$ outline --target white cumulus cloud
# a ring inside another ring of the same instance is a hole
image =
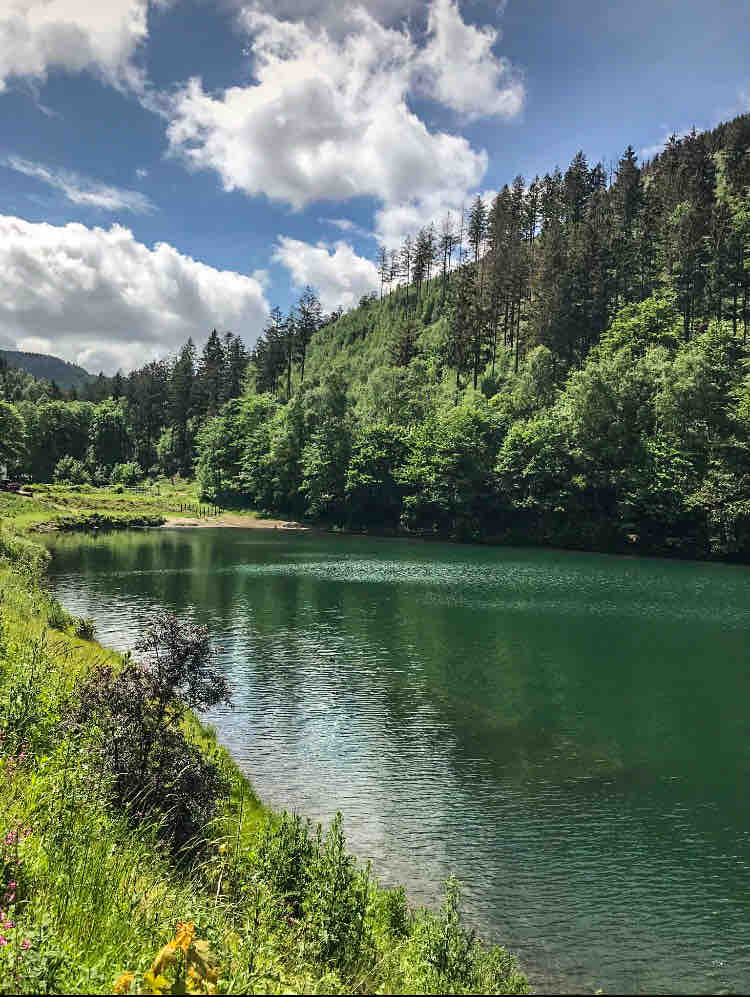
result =
[[[348,32],[332,34],[324,27],[301,21],[285,20],[255,8],[243,11],[240,20],[248,34],[255,81],[211,94],[196,76],[173,96],[167,133],[171,150],[195,169],[215,170],[225,189],[265,196],[300,209],[315,201],[373,197],[387,206],[429,199],[439,193],[452,203],[477,187],[488,166],[487,152],[475,149],[464,136],[430,129],[409,105],[409,95],[419,91],[469,118],[484,114],[511,117],[521,109],[524,89],[509,63],[491,52],[498,33],[466,25],[452,0],[434,0],[430,7],[427,43],[421,48],[407,29],[386,27],[362,7],[345,8]]]
[[[246,11],[243,18],[250,35],[257,84],[227,89],[216,97],[204,91],[201,81],[194,77],[175,98],[168,133],[171,148],[195,168],[215,170],[227,190],[240,190],[250,195],[264,194],[299,209],[312,202],[371,196],[390,202],[439,186],[473,186],[488,166],[486,153],[475,151],[465,138],[443,132],[431,133],[406,103],[414,46],[408,34],[381,26],[360,8],[351,13],[354,32],[337,42],[325,30],[286,21],[258,11]]]
[[[299,290],[310,284],[318,293],[323,309],[328,312],[339,306],[346,308],[356,304],[362,295],[380,287],[377,269],[374,263],[356,254],[350,245],[343,241],[337,241],[332,247],[323,242],[314,245],[300,240],[281,236],[272,260],[285,266],[290,273],[294,286]]]
[[[0,4],[0,93],[13,77],[43,80],[52,69],[73,72],[90,71],[115,85],[141,89],[144,74],[133,62],[138,47],[147,37],[147,14],[148,0],[24,0],[3,0]]]
[[[0,165],[41,181],[62,192],[68,200],[76,204],[108,211],[125,211],[142,214],[154,211],[155,207],[148,197],[139,192],[114,186],[102,184],[72,171],[58,170],[15,156],[0,158]]]
[[[434,0],[430,7],[428,17],[428,43],[416,58],[416,70],[420,87],[424,94],[470,119],[488,116],[516,117],[523,108],[525,89],[521,76],[508,59],[494,54],[493,47],[499,39],[499,31],[489,26],[479,28],[463,21],[457,2],[453,0]]]
[[[109,228],[90,228],[75,222],[60,227],[45,223],[32,223],[16,217],[0,216],[0,341],[14,342],[15,348],[55,354],[92,370],[112,373],[119,368],[128,370],[173,351],[190,336],[200,343],[214,327],[233,330],[252,345],[262,327],[269,308],[261,286],[257,279],[234,272],[218,270],[184,255],[168,243],[156,243],[152,249],[137,241],[130,230],[115,223]]]

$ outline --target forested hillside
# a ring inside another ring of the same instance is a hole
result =
[[[653,161],[640,166],[630,146],[611,172],[578,153],[567,169],[528,181],[519,176],[487,203],[477,198],[464,217],[437,219],[394,250],[379,252],[380,289],[349,312],[324,316],[311,288],[288,316],[276,309],[249,359],[237,337],[212,335],[200,358],[189,343],[174,360],[87,387],[91,402],[17,401],[15,464],[29,474],[102,479],[127,462],[138,472],[197,473],[205,496],[354,528],[399,529],[463,539],[680,553],[693,556],[750,557],[750,377],[747,336],[750,306],[750,117],[746,115],[706,133],[674,137]]]
[[[51,355],[9,350],[0,350],[0,363],[4,363],[8,368],[22,370],[39,379],[43,379],[56,384],[60,389],[79,388],[93,379],[92,375],[80,366]]]
[[[448,218],[408,239],[397,254],[380,253],[382,292],[322,326],[310,295],[292,316],[276,314],[254,353],[246,395],[203,426],[198,436],[198,472],[205,492],[352,527],[400,528],[460,538],[747,557],[750,552],[748,327],[750,271],[750,116],[707,133],[671,139],[662,154],[641,168],[629,147],[610,176],[579,153],[568,168],[527,183],[520,176],[486,205],[478,197],[465,220]]]

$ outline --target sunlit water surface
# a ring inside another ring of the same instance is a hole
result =
[[[747,992],[750,987],[750,702],[748,568],[524,549],[503,549],[254,530],[195,529],[154,531],[55,539],[53,575],[59,598],[71,612],[94,617],[101,642],[121,649],[132,647],[152,609],[161,606],[209,625],[235,692],[234,706],[208,716],[264,801],[326,821],[341,809],[352,851],[372,861],[381,882],[404,881],[412,901],[437,905],[443,878],[454,871],[464,884],[464,909],[483,934],[518,952],[536,990],[554,992]]]

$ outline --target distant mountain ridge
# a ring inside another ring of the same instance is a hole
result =
[[[0,349],[0,358],[6,362],[8,367],[22,369],[37,378],[53,381],[62,389],[78,388],[95,379],[93,375],[80,366],[51,355],[36,353]]]

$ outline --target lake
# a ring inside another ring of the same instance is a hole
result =
[[[119,649],[132,648],[150,612],[160,606],[209,625],[235,693],[234,706],[208,716],[265,803],[328,821],[340,808],[352,852],[371,860],[381,883],[404,882],[411,901],[438,906],[442,881],[453,871],[462,882],[466,917],[484,936],[516,950],[537,992],[747,992],[750,987],[750,611],[748,567],[531,549],[496,548],[279,531],[202,528],[55,538],[52,574],[59,599],[72,613],[94,617],[100,641]]]

